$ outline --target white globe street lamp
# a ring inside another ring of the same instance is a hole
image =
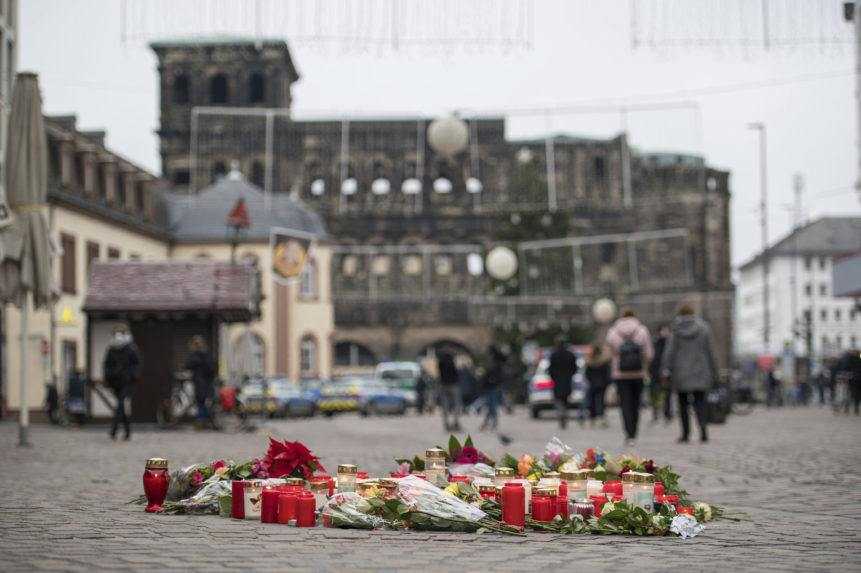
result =
[[[617,311],[615,303],[611,300],[607,298],[598,299],[593,305],[592,310],[593,317],[596,322],[600,324],[608,324],[616,315],[616,311]]]
[[[445,117],[434,119],[429,126],[427,131],[428,141],[432,149],[441,155],[451,158],[465,149],[468,143],[469,137],[467,124],[457,116],[450,115]]]
[[[499,246],[494,248],[487,254],[485,266],[489,275],[498,280],[507,280],[513,277],[517,271],[518,265],[517,255],[510,248],[503,246]]]

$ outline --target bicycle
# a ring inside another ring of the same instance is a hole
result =
[[[168,396],[161,400],[156,411],[156,421],[159,428],[166,429],[172,429],[177,427],[184,421],[190,418],[195,407],[193,382],[189,374],[185,372],[176,372],[171,382]]]

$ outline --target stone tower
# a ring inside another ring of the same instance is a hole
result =
[[[255,158],[263,153],[264,133],[249,133],[263,128],[263,120],[238,122],[229,116],[204,115],[197,125],[200,135],[196,140],[196,161],[191,158],[192,109],[197,108],[278,108],[289,110],[291,103],[291,86],[300,78],[284,40],[261,40],[226,37],[224,38],[158,41],[150,44],[157,58],[160,83],[160,150],[163,177],[171,181],[176,189],[185,189],[194,181],[198,188],[226,171],[232,160],[241,160],[241,168],[252,180],[262,178],[261,158]],[[242,149],[242,157],[227,157],[219,151]],[[241,124],[246,132],[241,136],[232,128]]]

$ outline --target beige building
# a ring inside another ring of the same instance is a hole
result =
[[[104,146],[104,132],[79,132],[73,116],[45,118],[49,145],[49,204],[46,212],[59,251],[53,265],[59,293],[50,310],[36,312],[30,322],[28,398],[31,410],[39,410],[44,399],[44,384],[54,379],[62,383],[72,369],[84,369],[95,381],[101,379],[101,358],[112,325],[99,324],[88,337],[87,316],[81,311],[88,285],[88,270],[94,259],[154,261],[200,259],[229,260],[233,252],[238,260],[254,259],[259,267],[263,298],[259,320],[222,327],[218,368],[223,378],[248,374],[284,375],[292,379],[331,375],[333,317],[329,273],[331,252],[320,218],[286,194],[268,197],[234,170],[194,197],[167,192],[159,179]],[[8,306],[0,317],[0,338],[3,342],[0,364],[4,407],[16,411],[20,400],[17,376],[20,338],[18,311]],[[311,240],[308,261],[300,280],[284,284],[273,280],[270,234],[275,229]],[[236,237],[226,224],[227,215],[240,198],[245,202],[251,225]]]

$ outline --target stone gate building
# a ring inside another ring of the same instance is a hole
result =
[[[590,324],[590,305],[599,297],[611,296],[621,305],[634,306],[651,327],[671,318],[681,301],[693,303],[713,325],[723,363],[729,361],[732,333],[732,292],[729,243],[729,173],[709,167],[700,156],[646,153],[629,146],[625,133],[610,139],[586,139],[558,133],[534,140],[509,140],[504,117],[464,117],[470,134],[467,148],[450,158],[437,154],[427,140],[428,118],[291,120],[291,85],[300,79],[285,41],[225,40],[154,42],[161,82],[161,122],[159,130],[163,175],[179,191],[194,192],[211,183],[235,160],[254,183],[274,193],[291,193],[323,216],[335,245],[332,260],[336,365],[354,365],[390,357],[413,357],[441,341],[457,344],[472,352],[481,351],[499,327],[515,324],[528,331],[554,324]],[[519,273],[509,281],[492,280],[482,268],[483,254],[496,245],[507,245],[518,253]]]

